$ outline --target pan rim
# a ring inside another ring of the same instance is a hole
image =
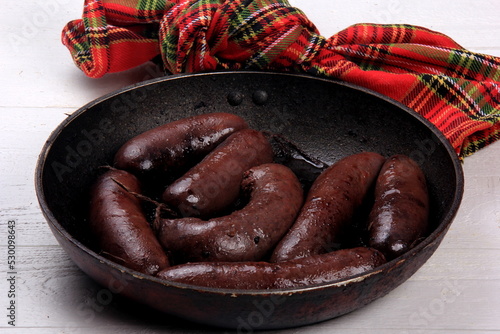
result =
[[[118,271],[127,273],[132,276],[169,287],[194,290],[200,292],[221,294],[233,296],[278,295],[288,295],[310,291],[321,290],[360,282],[374,275],[385,272],[396,264],[406,261],[407,259],[437,241],[440,235],[446,232],[457,213],[462,199],[464,188],[464,175],[461,162],[451,144],[437,127],[414,110],[391,98],[366,88],[337,80],[313,76],[309,74],[301,74],[284,72],[264,71],[248,71],[221,71],[201,73],[185,73],[156,78],[129,85],[92,100],[76,110],[66,118],[53,130],[44,144],[37,160],[35,172],[35,190],[40,208],[47,222],[52,226],[52,230],[58,233],[68,241],[94,259],[105,264]],[[437,137],[452,159],[455,182],[453,200],[448,211],[434,231],[410,251],[378,267],[363,273],[339,280],[302,287],[282,289],[252,290],[248,289],[232,289],[212,288],[169,281],[135,271],[131,269],[111,261],[95,252],[71,235],[58,221],[47,204],[43,184],[43,173],[47,156],[54,142],[67,125],[74,121],[89,109],[107,100],[129,91],[163,82],[208,76],[222,76],[225,75],[263,75],[297,77],[312,80],[317,80],[335,84],[366,93],[374,96],[396,106],[418,120],[425,126]]]

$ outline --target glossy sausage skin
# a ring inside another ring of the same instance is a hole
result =
[[[404,253],[413,247],[427,232],[429,217],[429,201],[426,180],[424,174],[416,162],[404,155],[396,155],[389,158],[383,166],[377,180],[375,190],[375,202],[369,218],[369,245],[381,251],[388,259],[392,259]]]
[[[259,131],[251,129],[245,129],[233,133],[211,152],[199,163],[194,166],[185,174],[170,185],[163,193],[163,201],[178,209],[183,217],[197,217],[206,218],[215,216],[224,210],[238,198],[240,187],[244,172],[252,167],[271,162],[273,161],[273,153],[271,145],[265,136]]]
[[[98,178],[91,191],[90,216],[90,228],[98,241],[103,255],[113,261],[132,269],[143,273],[152,275],[169,266],[169,261],[145,217],[139,199],[129,192],[137,193],[141,191],[139,182],[135,176],[125,171],[117,170],[109,170]]]
[[[116,168],[129,171],[140,177],[145,176],[155,177],[161,173],[181,170],[187,166],[193,165],[200,160],[227,137],[234,132],[248,127],[247,123],[239,116],[227,113],[210,113],[190,117],[171,122],[142,133],[126,142],[115,155],[113,164]]]
[[[314,182],[310,189],[304,205],[296,221],[290,230],[280,242],[272,254],[270,262],[281,262],[328,252],[338,248],[339,239],[350,222],[355,210],[361,205],[368,191],[371,187],[385,159],[380,154],[369,152],[364,152],[346,157],[326,169]]]
[[[243,193],[249,193],[250,198],[247,204],[240,210],[235,211],[229,215],[210,219],[206,221],[198,218],[162,219],[157,229],[157,235],[164,248],[171,252],[176,263],[206,261],[258,261],[267,255],[292,225],[299,211],[303,201],[303,193],[300,182],[292,171],[283,165],[271,163],[258,166],[245,172],[241,186]]]
[[[344,249],[320,255],[315,255],[308,257],[279,263],[259,262],[221,262],[185,264],[171,267],[158,273],[157,277],[171,281],[213,288],[236,289],[284,289],[302,287],[336,281],[367,272],[385,263],[384,256],[378,250],[362,247],[348,249]]]

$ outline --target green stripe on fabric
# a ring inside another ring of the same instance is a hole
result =
[[[97,16],[92,17],[87,17],[83,19],[85,26],[88,27],[97,28],[106,27],[107,23],[105,17],[101,16]]]
[[[264,68],[274,61],[277,57],[287,49],[289,45],[293,43],[300,35],[301,31],[300,27],[299,29],[296,28],[291,32],[279,42],[271,48],[265,48],[256,53],[249,61],[246,67],[249,68]]]
[[[151,11],[161,10],[166,8],[167,1],[165,0],[140,0],[137,5],[137,9],[140,10],[153,10]]]
[[[477,73],[480,69],[482,67],[482,63],[469,54],[464,52],[460,52],[454,51],[456,52],[451,52],[448,59],[448,63],[462,67],[468,69]]]

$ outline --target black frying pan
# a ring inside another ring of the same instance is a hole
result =
[[[396,102],[373,92],[354,86],[307,76],[259,72],[223,72],[217,73],[165,77],[129,87],[91,102],[66,119],[50,136],[40,155],[36,172],[36,190],[41,208],[55,236],[74,262],[85,272],[105,287],[165,312],[201,323],[236,328],[243,322],[252,329],[282,328],[309,324],[336,317],[356,309],[386,294],[410,277],[432,254],[441,242],[459,207],[463,190],[463,173],[455,152],[439,131],[423,118]],[[259,291],[234,291],[203,288],[162,281],[115,264],[95,253],[88,233],[86,217],[88,201],[87,191],[99,172],[99,166],[110,164],[114,153],[129,138],[161,124],[191,115],[216,111],[234,113],[244,117],[252,127],[283,135],[308,155],[330,164],[347,155],[363,151],[375,151],[387,156],[398,154],[407,154],[419,163],[427,176],[432,203],[431,222],[433,232],[413,250],[373,271],[344,280],[300,289]]]

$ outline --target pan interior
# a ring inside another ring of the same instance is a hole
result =
[[[114,153],[125,141],[142,132],[165,123],[192,115],[211,112],[227,112],[241,115],[253,128],[284,136],[309,156],[330,164],[347,155],[365,151],[374,151],[386,156],[394,154],[406,154],[416,160],[422,168],[427,178],[432,202],[432,226],[437,227],[455,203],[460,176],[457,172],[456,158],[443,137],[419,116],[396,103],[372,93],[352,86],[306,76],[257,72],[227,72],[206,74],[168,77],[151,81],[104,97],[82,108],[55,130],[45,147],[39,166],[40,185],[37,189],[43,207],[54,216],[56,226],[68,232],[75,240],[92,249],[93,245],[87,229],[88,189],[101,171],[99,167],[111,164]]]

